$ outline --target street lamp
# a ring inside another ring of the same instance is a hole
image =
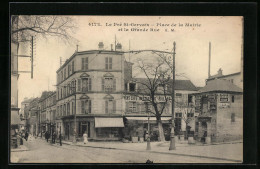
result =
[[[176,149],[175,145],[174,132],[175,123],[174,122],[174,109],[175,105],[174,107],[175,95],[175,56],[176,52],[175,54],[176,43],[174,41],[173,46],[173,69],[172,71],[173,75],[172,90],[172,94],[171,92],[172,96],[172,124],[171,128],[170,141],[170,145],[169,150],[174,150]]]

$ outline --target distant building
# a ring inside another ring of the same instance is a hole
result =
[[[38,119],[39,127],[38,131],[41,132],[37,134],[40,134],[42,136],[46,131],[50,131],[48,132],[55,130],[55,125],[56,107],[56,92],[54,91],[44,91],[39,99],[39,108],[40,112],[38,115]]]
[[[233,73],[231,74],[223,75],[223,70],[221,68],[217,71],[219,72],[215,75],[209,77],[211,78],[206,79],[206,84],[210,81],[211,81],[217,78],[217,79],[221,79],[230,81],[230,82],[239,87],[242,89],[243,89],[243,74],[240,72]]]

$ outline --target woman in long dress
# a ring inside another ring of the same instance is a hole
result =
[[[86,144],[88,141],[87,137],[88,137],[86,130],[85,133],[83,135],[84,140],[84,144]]]

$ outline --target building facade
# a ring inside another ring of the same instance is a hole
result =
[[[199,115],[196,121],[196,136],[199,140],[207,138],[214,142],[222,142],[243,139],[243,94],[242,89],[235,85],[228,80],[216,79],[215,80],[209,81],[206,86],[200,89],[199,93],[195,94],[195,112],[199,114]]]
[[[57,71],[57,118],[56,122],[61,129],[64,139],[71,140],[76,136],[80,140],[85,131],[88,135],[89,139],[98,140],[116,140],[120,139],[120,132],[124,126],[123,121],[122,101],[124,86],[123,76],[124,74],[124,55],[120,50],[122,49],[117,44],[117,51],[111,51],[103,50],[103,44],[99,43],[99,50],[86,51],[82,52],[75,52]]]

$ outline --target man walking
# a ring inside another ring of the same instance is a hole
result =
[[[24,137],[27,142],[28,136],[28,132],[26,130],[25,135],[25,137]]]
[[[55,131],[53,132],[52,143],[56,144],[55,143],[56,137],[56,132]]]

